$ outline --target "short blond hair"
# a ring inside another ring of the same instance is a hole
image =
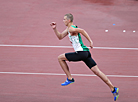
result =
[[[64,15],[67,16],[67,19],[70,19],[71,22],[73,22],[73,15],[70,13]]]

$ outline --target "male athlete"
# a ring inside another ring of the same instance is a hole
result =
[[[63,83],[60,85],[65,86],[75,82],[74,77],[73,79],[69,70],[69,68],[66,62],[67,61],[83,61],[91,70],[92,71],[108,85],[111,90],[112,94],[113,92],[114,97],[114,101],[116,101],[118,99],[119,95],[119,88],[114,87],[110,81],[104,73],[100,71],[96,63],[92,58],[90,53],[88,47],[85,46],[82,41],[80,33],[81,34],[90,42],[90,47],[93,48],[93,43],[91,39],[85,30],[77,27],[77,26],[73,24],[73,15],[71,14],[66,14],[64,17],[63,21],[64,23],[67,27],[62,33],[59,32],[56,27],[56,22],[53,22],[49,25],[51,25],[56,35],[59,39],[60,40],[64,38],[64,37],[68,35],[69,38],[75,51],[76,52],[68,53],[64,53],[58,56],[58,60],[61,66],[67,77],[67,80]]]

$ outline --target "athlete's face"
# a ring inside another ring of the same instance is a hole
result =
[[[63,21],[66,26],[67,26],[70,21],[71,20],[67,19],[67,15],[66,17],[65,15]]]

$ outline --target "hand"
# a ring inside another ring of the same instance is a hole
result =
[[[56,27],[56,22],[53,22],[50,24],[54,30]]]
[[[93,42],[90,42],[90,46],[92,50],[93,47]]]

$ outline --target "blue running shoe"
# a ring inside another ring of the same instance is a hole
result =
[[[114,91],[113,92],[111,91],[113,93],[114,97],[114,101],[116,101],[118,99],[119,95],[119,88],[114,87]]]
[[[62,82],[61,86],[66,86],[75,82],[73,78],[71,79],[73,80],[69,80],[67,77],[67,79],[63,84]]]

